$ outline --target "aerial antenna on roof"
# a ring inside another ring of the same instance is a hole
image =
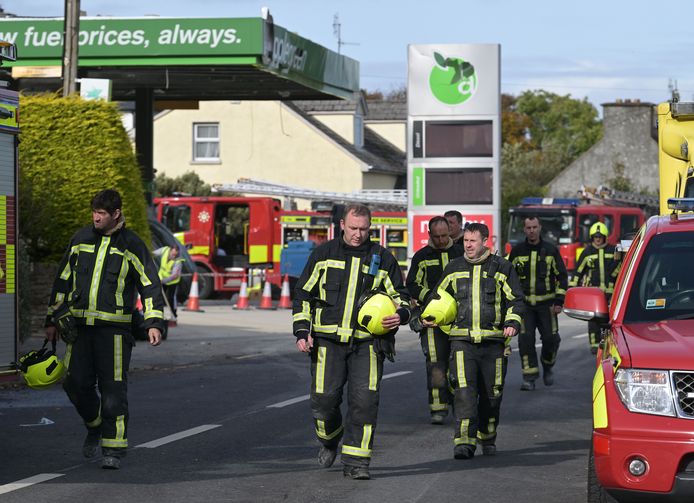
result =
[[[671,100],[674,104],[675,103],[679,102],[680,97],[678,87],[677,80],[672,80],[674,79],[670,78],[668,84],[668,88],[671,94]]]
[[[339,13],[335,13],[333,21],[333,31],[334,35],[337,39],[338,50],[337,51],[339,55],[341,52],[341,47],[344,45],[361,45],[358,43],[350,42],[346,42],[342,40],[341,35],[341,24],[339,20]]]

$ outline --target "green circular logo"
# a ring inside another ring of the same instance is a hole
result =
[[[434,56],[436,63],[433,67],[429,77],[429,83],[433,96],[438,100],[447,105],[457,105],[463,103],[471,98],[476,93],[478,82],[477,77],[474,67],[468,62],[460,58],[455,58],[445,57],[435,51]]]

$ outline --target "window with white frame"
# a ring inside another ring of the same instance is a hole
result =
[[[220,142],[219,133],[219,123],[193,123],[193,161],[198,162],[214,162],[220,160],[219,153]]]

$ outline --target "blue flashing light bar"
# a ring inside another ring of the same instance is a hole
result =
[[[669,198],[667,201],[668,209],[675,211],[679,211],[694,212],[694,198]]]
[[[563,205],[578,206],[581,201],[575,198],[553,198],[531,197],[524,197],[521,202],[522,205]]]

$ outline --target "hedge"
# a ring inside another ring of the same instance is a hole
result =
[[[19,198],[20,202],[20,234],[27,244],[29,254],[34,261],[57,261],[64,251],[73,233],[79,228],[91,222],[90,202],[94,194],[102,189],[111,188],[118,190],[123,198],[123,210],[127,227],[135,231],[146,243],[150,243],[150,234],[147,222],[147,211],[140,171],[129,139],[123,127],[116,104],[100,101],[84,100],[78,96],[63,98],[52,94],[20,96]]]

